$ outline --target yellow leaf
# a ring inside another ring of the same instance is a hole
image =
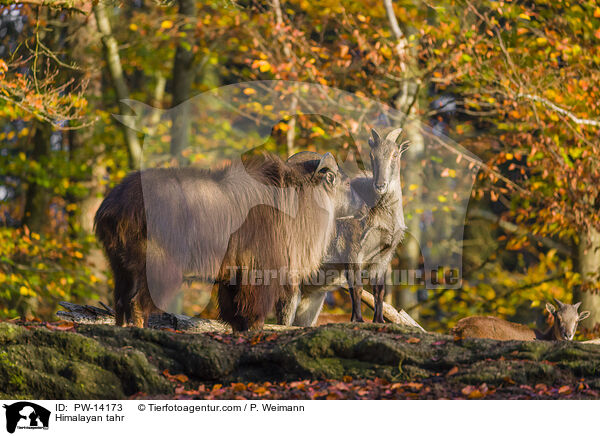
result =
[[[520,13],[518,17],[526,20],[529,21],[531,20],[530,16],[525,13]]]
[[[415,184],[411,184],[409,187],[409,191],[413,191],[417,189],[418,187],[419,186]]]
[[[392,52],[390,48],[386,45],[384,45],[380,48],[380,52],[385,58],[389,58],[388,59],[392,57]]]
[[[129,29],[133,31],[137,31],[138,27],[136,24],[132,23],[131,23],[129,27]]]
[[[251,95],[256,93],[255,89],[251,88],[245,88],[243,92],[243,93],[247,95]]]
[[[447,197],[443,195],[438,195],[437,200],[438,198],[438,201],[442,203],[447,202]]]
[[[318,126],[316,126],[311,129],[318,135],[323,136],[325,133],[325,131],[321,128]]]
[[[173,27],[173,22],[169,20],[166,20],[161,23],[161,28],[165,29],[169,29]]]
[[[595,18],[600,18],[600,7],[597,7],[594,12],[594,14],[593,14]]]

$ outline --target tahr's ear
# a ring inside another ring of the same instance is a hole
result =
[[[581,321],[589,317],[591,313],[590,311],[584,311],[580,313],[579,316],[578,320]]]
[[[551,314],[555,314],[556,313],[556,309],[555,306],[550,303],[548,303],[546,304],[546,308]]]
[[[332,181],[335,181],[335,176],[337,172],[338,168],[337,163],[335,159],[332,154],[328,152],[321,158],[319,164],[317,168],[313,174],[313,179],[320,174],[325,174],[328,181],[332,178],[326,174],[332,173],[333,177]]]

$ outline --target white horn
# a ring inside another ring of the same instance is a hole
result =
[[[386,140],[395,143],[400,134],[401,134],[403,130],[402,128],[398,128],[393,130],[387,135]]]

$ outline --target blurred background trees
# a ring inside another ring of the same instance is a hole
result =
[[[220,154],[207,143],[205,153],[185,153],[190,139],[203,132],[193,121],[193,112],[170,123],[158,122],[162,110],[174,107],[193,96],[213,88],[242,81],[282,79],[323,84],[383,102],[430,126],[432,132],[450,137],[484,160],[469,206],[464,239],[463,286],[457,290],[429,290],[408,286],[394,289],[389,301],[419,317],[424,328],[446,331],[458,318],[475,314],[491,314],[530,324],[543,321],[542,302],[553,297],[582,300],[592,315],[584,324],[590,331],[600,325],[599,271],[600,267],[599,165],[600,91],[600,6],[594,1],[451,1],[430,2],[377,0],[339,2],[327,0],[201,1],[19,1],[0,1],[0,317],[32,316],[51,317],[59,300],[109,300],[110,276],[92,235],[92,217],[105,192],[131,170],[139,167],[144,134],[158,138],[175,162],[189,160],[210,164]],[[347,150],[357,145],[334,123],[304,114],[282,121],[273,131],[268,147],[284,156],[301,149]],[[410,171],[411,163],[428,159],[422,131],[408,123],[404,126],[413,145],[405,157],[403,188],[419,187],[419,174]],[[418,219],[408,241],[399,251],[395,266],[422,267]],[[150,112],[141,132],[117,121],[112,115],[131,115],[133,109],[123,99],[137,100],[158,109]],[[184,307],[191,314],[210,316],[212,307],[189,301]],[[225,138],[232,127],[226,121],[205,119],[219,125]],[[346,304],[347,297],[336,296],[331,304]]]

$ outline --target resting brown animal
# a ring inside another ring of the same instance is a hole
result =
[[[590,315],[590,311],[585,311],[579,314],[578,311],[581,302],[572,305],[563,303],[555,298],[558,308],[549,303],[546,306],[547,310],[554,315],[554,321],[552,326],[544,332],[537,331],[526,326],[489,316],[474,316],[461,319],[451,331],[451,333],[457,336],[463,337],[486,338],[500,340],[520,340],[524,341],[541,340],[572,340],[575,334],[579,322]]]
[[[106,196],[95,217],[96,235],[104,246],[114,275],[115,285],[114,295],[117,325],[146,325],[149,313],[165,308],[181,285],[184,273],[215,281],[219,286],[220,316],[237,330],[259,327],[277,299],[292,288],[277,278],[268,284],[246,284],[239,274],[248,271],[297,270],[301,276],[317,267],[330,242],[337,213],[344,214],[357,205],[357,197],[352,194],[348,180],[340,172],[332,155],[327,153],[310,173],[288,165],[274,155],[253,155],[219,170],[181,169],[151,169],[130,174]]]

